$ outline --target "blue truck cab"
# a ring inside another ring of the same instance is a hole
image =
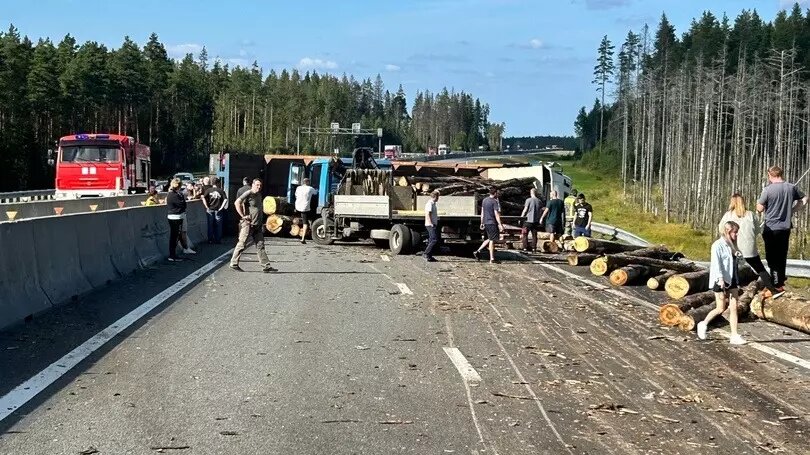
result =
[[[311,204],[317,214],[321,214],[323,208],[329,205],[331,196],[335,193],[347,169],[351,169],[353,165],[353,158],[319,158],[307,163],[291,163],[289,170],[287,199],[291,204],[295,204],[295,192],[298,186],[302,184],[304,177],[310,178],[310,185],[317,190],[317,203],[313,200]],[[388,160],[378,160],[376,163],[379,169],[391,169],[392,163]]]

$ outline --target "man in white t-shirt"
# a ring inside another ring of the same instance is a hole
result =
[[[301,243],[306,245],[306,235],[309,223],[309,218],[312,216],[311,211],[311,198],[317,194],[317,190],[310,186],[310,178],[304,178],[302,184],[298,186],[295,192],[295,208],[297,212],[299,212],[302,222],[301,237]]]
[[[435,190],[431,194],[431,199],[425,204],[425,226],[429,236],[427,245],[423,254],[424,259],[428,262],[436,262],[437,260],[433,257],[432,253],[438,241],[438,234],[437,230],[438,222],[438,211],[437,204],[439,197],[439,192]]]

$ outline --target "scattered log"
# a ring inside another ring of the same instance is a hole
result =
[[[649,276],[653,272],[658,270],[656,269],[652,269],[647,266],[634,264],[622,267],[611,272],[609,278],[612,285],[619,286],[624,286]]]
[[[690,294],[709,290],[711,284],[708,282],[709,270],[705,269],[698,272],[694,272],[683,274],[679,274],[669,278],[665,284],[665,289],[668,295],[674,299],[678,299]],[[757,274],[748,265],[741,261],[738,267],[738,281],[741,286],[745,286],[758,278]]]
[[[267,215],[279,214],[280,215],[290,215],[294,213],[294,209],[293,205],[287,202],[285,197],[283,198],[268,196],[263,199],[263,212]]]
[[[666,304],[660,307],[659,312],[659,320],[663,326],[678,326],[682,321],[685,315],[689,310],[709,304],[715,301],[715,295],[712,291],[707,291],[687,296],[680,300],[670,301]]]
[[[651,258],[670,261],[674,261],[684,257],[682,253],[674,253],[669,251],[664,245],[648,247],[635,250],[627,251],[623,254],[634,256]]]
[[[777,299],[763,299],[761,294],[757,294],[751,301],[751,310],[753,314],[762,319],[770,321],[783,326],[791,328],[810,334],[810,301],[807,300],[793,294],[786,294]]]
[[[655,276],[648,279],[647,284],[648,288],[652,290],[658,290],[663,288],[667,280],[679,272],[667,270],[662,270],[661,273]]]
[[[581,236],[574,239],[574,247],[577,252],[602,253],[616,253],[643,249],[643,247],[628,245],[617,242],[602,240]]]
[[[291,224],[289,232],[290,236],[295,237],[296,237],[300,236],[300,232],[301,228],[298,224]]]
[[[665,290],[668,296],[673,299],[680,299],[690,294],[707,290],[709,286],[709,270],[701,270],[701,271],[679,274],[669,278],[665,284]]]
[[[291,220],[290,216],[274,214],[267,217],[266,224],[265,224],[267,231],[274,235],[278,235],[284,232],[289,232],[289,227],[291,224]]]
[[[547,240],[543,240],[538,243],[537,248],[540,251],[546,253],[552,253],[557,254],[560,250],[559,246],[556,241],[554,242]]]
[[[600,257],[600,256],[596,254],[586,253],[571,253],[567,255],[567,261],[569,265],[576,266],[585,266],[590,264],[596,259]]]
[[[663,325],[676,326],[682,330],[687,331],[694,330],[696,323],[702,321],[715,306],[716,298],[715,293],[711,291],[706,291],[690,295],[681,300],[673,301],[661,307],[659,311],[659,320]],[[758,296],[763,286],[761,281],[755,280],[742,289],[738,301],[738,317],[742,318],[749,313],[749,303]]]
[[[604,276],[608,274],[611,269],[609,265],[606,257],[600,257],[593,260],[590,264],[590,270],[593,275],[598,276]]]

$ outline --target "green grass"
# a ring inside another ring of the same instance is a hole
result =
[[[654,244],[664,244],[672,250],[681,252],[688,257],[698,260],[708,260],[710,253],[710,247],[715,238],[710,233],[697,230],[686,224],[672,223],[665,223],[663,218],[643,212],[640,205],[634,203],[622,195],[622,185],[620,179],[600,175],[596,172],[571,162],[568,166],[563,166],[563,172],[572,178],[574,188],[585,194],[587,199],[594,208],[594,218],[596,222],[612,225],[635,234]]]

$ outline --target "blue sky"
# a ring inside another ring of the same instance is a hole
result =
[[[581,105],[591,106],[597,93],[591,83],[596,50],[603,34],[619,45],[629,30],[638,31],[647,22],[654,31],[661,13],[665,12],[680,34],[687,29],[690,21],[708,8],[720,17],[724,11],[733,19],[742,8],[755,8],[765,20],[771,20],[779,9],[794,2],[786,0],[487,0],[272,1],[140,0],[134,2],[113,0],[2,0],[0,23],[4,30],[10,22],[34,40],[46,36],[57,42],[69,32],[80,42],[94,40],[116,49],[126,34],[143,46],[150,33],[156,32],[174,58],[206,47],[210,55],[232,64],[250,65],[255,59],[264,70],[287,68],[354,75],[357,79],[382,75],[388,89],[395,91],[401,83],[411,100],[417,90],[439,91],[443,86],[472,93],[491,106],[490,121],[505,121],[508,135],[572,134],[574,116]]]

